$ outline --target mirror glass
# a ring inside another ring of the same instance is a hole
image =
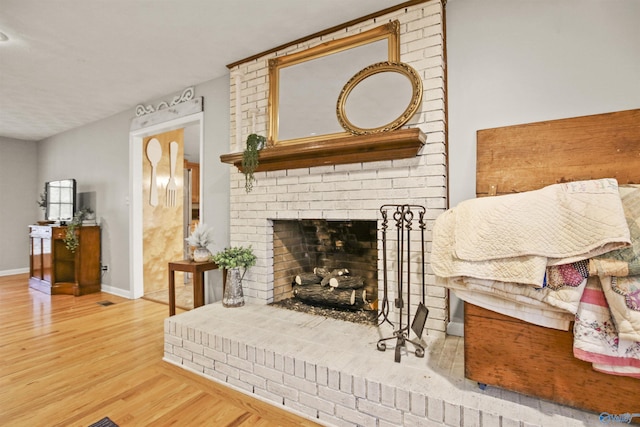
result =
[[[344,132],[337,119],[335,111],[335,103],[345,83],[359,70],[386,57],[388,49],[388,44],[386,40],[382,40],[346,50],[288,67],[280,69],[279,141],[333,133]]]
[[[269,105],[269,143],[274,144],[292,143],[334,138],[348,135],[338,121],[336,113],[336,102],[345,83],[357,72],[367,66],[381,61],[396,60],[399,56],[399,22],[393,22],[356,35],[327,42],[304,51],[270,60],[269,74],[270,82]]]
[[[406,107],[410,103],[413,91],[410,80],[400,73],[388,71],[372,75],[358,83],[351,92],[345,102],[345,113],[349,120],[354,126],[365,129],[372,129],[392,122],[403,113]]]
[[[75,211],[76,197],[76,184],[75,179],[65,179],[67,180],[53,181],[46,183],[46,193],[47,197],[46,212],[46,218],[50,221],[68,221],[73,219]]]
[[[408,64],[397,62],[383,61],[366,67],[359,71],[346,83],[337,100],[337,118],[342,127],[350,133],[361,135],[391,131],[400,127],[412,118],[418,109],[422,98],[422,80],[416,71]]]

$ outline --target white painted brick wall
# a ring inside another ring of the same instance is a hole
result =
[[[440,399],[429,397],[427,401],[427,417],[432,420],[438,422],[444,422],[444,402]]]
[[[242,142],[250,131],[250,110],[259,108],[254,131],[260,134],[267,135],[268,59],[304,50],[321,43],[365,31],[396,19],[400,22],[401,60],[409,64],[422,76],[424,88],[422,107],[408,125],[419,128],[427,134],[427,142],[417,157],[410,159],[318,167],[256,173],[257,182],[252,192],[247,194],[244,189],[244,175],[231,166],[231,216],[230,227],[231,245],[252,246],[258,256],[258,264],[247,273],[243,282],[245,296],[249,303],[267,304],[273,302],[273,290],[272,219],[346,219],[379,220],[379,209],[382,204],[414,204],[427,206],[428,231],[432,228],[432,222],[447,206],[446,176],[444,35],[442,6],[440,0],[435,0],[390,13],[323,37],[302,43],[237,66],[232,72],[243,76],[240,88],[236,88],[233,76],[231,80],[231,150],[235,152],[235,95],[239,89],[242,117]],[[430,312],[427,329],[437,334],[444,334],[448,320],[447,305],[447,293],[439,288],[427,290]],[[430,287],[435,287],[432,275],[426,280]],[[419,295],[418,285],[413,285],[412,294]]]
[[[451,426],[457,426],[461,425],[461,406],[457,405],[448,402],[444,402],[444,416],[445,424]]]
[[[376,418],[370,415],[365,414],[352,408],[348,408],[337,405],[336,408],[336,416],[342,419],[353,423],[359,426],[370,427],[377,427],[377,422]]]
[[[318,386],[318,396],[323,399],[336,403],[336,404],[346,408],[355,409],[356,407],[356,398],[351,394],[345,393],[323,386]]]

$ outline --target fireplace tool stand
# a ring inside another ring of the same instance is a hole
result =
[[[419,342],[428,316],[428,310],[425,304],[425,293],[426,289],[424,268],[425,264],[425,223],[424,216],[426,211],[423,206],[405,204],[407,205],[383,205],[380,209],[383,219],[381,225],[383,261],[383,296],[378,317],[381,326],[385,322],[394,327],[394,323],[389,319],[390,309],[388,280],[389,266],[387,255],[387,242],[388,216],[390,210],[395,221],[397,251],[396,252],[397,265],[396,288],[394,306],[398,311],[398,329],[395,329],[392,336],[379,339],[376,347],[380,351],[385,351],[387,346],[386,341],[396,338],[395,353],[395,362],[401,362],[401,349],[411,343],[415,348],[414,352],[416,357],[423,358],[425,353],[423,344]],[[420,273],[421,277],[421,300],[418,305],[417,310],[412,323],[410,314],[411,304],[411,231],[415,225],[414,218],[418,214],[417,224],[420,231],[420,240],[421,246],[419,250],[421,261]],[[411,331],[413,331],[417,338],[411,340]],[[406,326],[403,322],[406,308]]]

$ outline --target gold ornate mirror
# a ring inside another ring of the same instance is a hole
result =
[[[337,101],[336,112],[340,125],[351,134],[361,135],[392,131],[402,126],[415,114],[419,107],[422,99],[422,80],[416,71],[406,63],[384,61],[365,67],[353,76],[342,89]]]
[[[268,135],[269,145],[305,142],[331,139],[348,135],[341,126],[335,112],[335,103],[345,83],[359,70],[369,65],[383,61],[399,62],[399,21],[393,21],[385,25],[351,36],[326,42],[306,50],[269,60],[269,124]]]

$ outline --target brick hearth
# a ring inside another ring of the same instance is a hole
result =
[[[426,338],[428,345],[425,357],[420,359],[411,354],[403,354],[400,363],[395,363],[393,348],[383,352],[376,350],[376,341],[390,332],[379,328],[256,304],[230,309],[215,303],[165,319],[165,360],[326,426],[357,426],[380,427],[415,426],[542,427],[580,427],[601,425],[598,415],[573,409],[510,392],[490,387],[483,391],[472,381],[463,378],[463,339],[459,337]]]

